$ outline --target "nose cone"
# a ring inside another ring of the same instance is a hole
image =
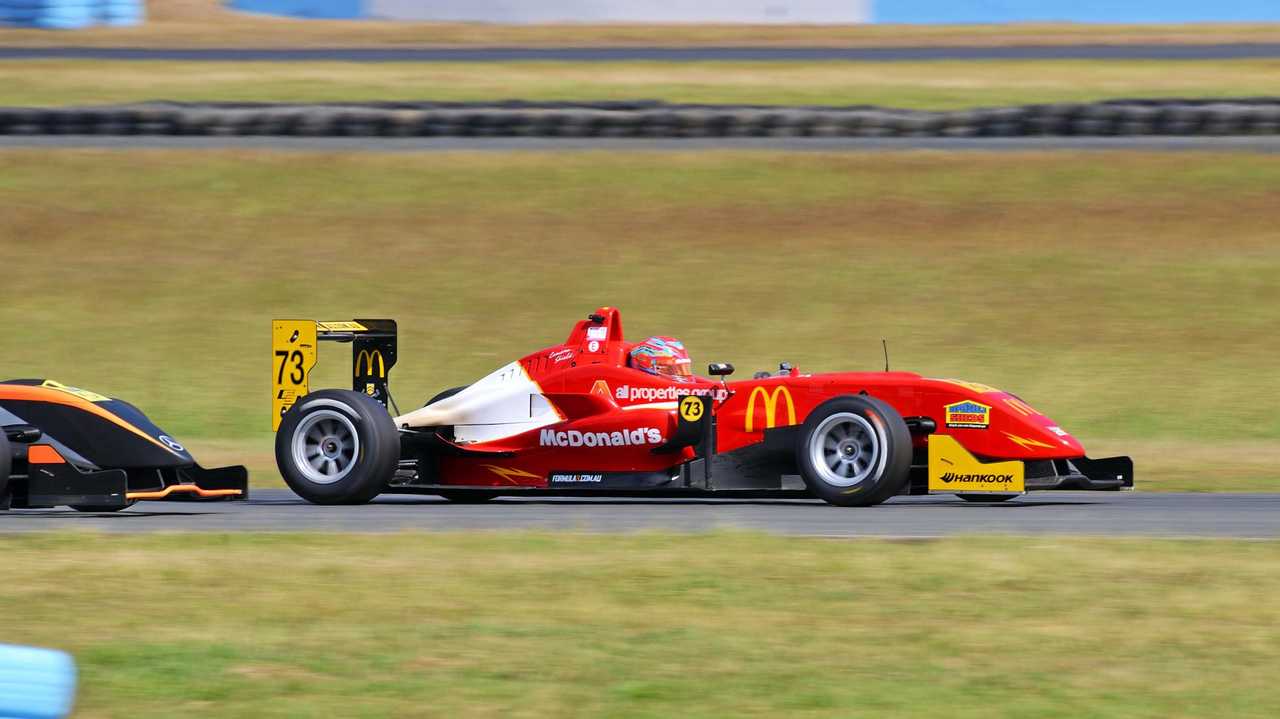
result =
[[[1042,415],[1027,416],[1015,416],[1000,430],[1007,440],[1029,456],[1048,458],[1057,458],[1084,455],[1084,448],[1074,437],[1051,419]]]

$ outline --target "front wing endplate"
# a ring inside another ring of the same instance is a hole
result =
[[[977,493],[1020,494],[1025,492],[1025,467],[1022,461],[1011,461],[984,463],[973,456],[954,438],[948,435],[935,434],[928,437],[928,489],[930,493]]]

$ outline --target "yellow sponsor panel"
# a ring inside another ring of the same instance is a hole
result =
[[[278,430],[282,417],[295,402],[309,392],[309,375],[317,361],[317,322],[310,320],[274,320],[272,331],[273,364],[272,369],[272,388],[273,392],[272,431]]]
[[[765,429],[771,429],[778,425],[777,411],[780,396],[784,401],[787,412],[787,421],[784,426],[796,425],[796,414],[793,399],[787,387],[781,385],[769,390],[762,386],[755,387],[750,394],[746,410],[745,432],[754,432],[755,423],[755,409],[757,398],[761,398],[765,413]]]
[[[358,322],[350,321],[327,321],[325,322],[316,322],[318,329],[327,332],[363,332],[368,331],[366,327]]]
[[[948,435],[935,434],[928,437],[928,488],[930,492],[988,493],[1009,494],[1025,492],[1025,467],[1021,461],[1012,461],[984,463],[975,458],[955,439]]]

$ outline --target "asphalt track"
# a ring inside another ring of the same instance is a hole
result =
[[[878,47],[790,48],[714,47],[666,48],[662,47],[460,48],[184,48],[0,47],[0,60],[54,59],[235,62],[264,61],[296,62],[311,61],[366,62],[496,62],[529,61],[586,62],[646,61],[657,62],[769,61],[786,62],[849,61],[1078,60],[1206,60],[1280,58],[1280,43],[1242,43],[1238,44],[1092,44],[1049,46],[955,47]]]
[[[1151,152],[1190,151],[1280,153],[1280,136],[1190,137],[1049,137],[981,138],[732,138],[676,139],[452,137],[436,138],[232,136],[99,136],[43,135],[39,136],[0,136],[0,148],[95,149],[123,150],[146,149],[230,149],[341,152],[538,151],[583,150],[626,151],[761,150],[835,152],[896,151],[909,150],[974,151],[1101,151],[1118,150]]]
[[[204,532],[362,532],[512,530],[567,530],[600,533],[652,531],[702,532],[729,528],[797,536],[852,537],[935,537],[976,533],[1280,539],[1280,494],[1191,494],[1127,492],[1040,492],[998,505],[970,504],[949,495],[900,497],[873,508],[838,508],[810,499],[737,500],[715,499],[504,498],[480,505],[453,504],[437,497],[387,495],[363,506],[313,506],[284,489],[253,491],[249,502],[173,503],[144,503],[115,514],[84,514],[69,509],[0,511],[0,532],[87,530],[109,532],[193,531]]]

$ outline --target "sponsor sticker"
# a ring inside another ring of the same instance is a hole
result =
[[[541,429],[539,437],[539,445],[545,447],[566,447],[570,448],[585,447],[591,448],[600,447],[621,447],[655,445],[663,444],[663,433],[657,428],[647,427],[626,430],[587,432],[576,430],[567,430]]]
[[[572,358],[574,354],[574,350],[570,349],[563,349],[554,352],[548,355],[548,358],[551,362],[558,363],[566,361]]]
[[[611,395],[610,389],[606,381],[601,379],[595,381],[589,394],[594,394],[609,398]]]
[[[1066,437],[1070,434],[1058,426],[1050,426],[1046,429],[1052,433],[1060,437]]]
[[[778,425],[781,418],[778,412],[780,397],[783,401],[783,407],[786,411],[786,426],[796,425],[797,421],[794,401],[786,386],[781,385],[774,387],[771,391],[762,386],[754,387],[748,399],[744,428],[746,432],[755,432],[755,408],[758,397],[764,409],[765,429],[772,429]]]
[[[166,435],[160,435],[157,439],[175,452],[185,452],[185,447]]]
[[[648,402],[677,400],[686,396],[693,396],[698,397],[709,396],[718,401],[726,400],[729,395],[728,391],[720,387],[683,387],[671,386],[653,387],[622,385],[615,390],[614,397],[618,400]]]
[[[992,485],[1011,486],[1014,481],[1014,473],[969,473],[943,472],[939,479],[943,485],[959,483],[986,485]]]
[[[550,482],[553,484],[601,484],[604,480],[604,474],[583,474],[555,473],[550,476]]]
[[[605,326],[593,326],[587,328],[587,338],[591,340],[603,340],[607,339],[607,334],[608,328]]]
[[[989,427],[991,406],[970,400],[965,400],[944,406],[945,414],[945,423],[948,428],[958,428],[985,429]]]

